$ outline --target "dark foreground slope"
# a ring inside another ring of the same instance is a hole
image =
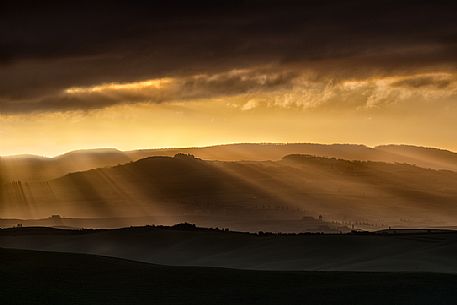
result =
[[[377,271],[457,273],[457,233],[422,233],[378,235],[337,234],[331,235],[316,234],[302,235],[262,235],[199,229],[139,227],[116,230],[61,230],[45,228],[27,228],[7,230],[0,230],[0,247],[67,252],[73,252],[111,256],[163,265],[224,267],[242,269],[271,270],[346,271]]]
[[[111,305],[162,304],[252,304],[349,304],[353,305],[362,304],[416,304],[453,304],[457,298],[457,276],[442,274],[400,273],[303,272],[240,271],[232,269],[159,266],[104,257],[75,254],[0,249],[0,303],[9,305],[20,304],[36,305],[107,304]]]

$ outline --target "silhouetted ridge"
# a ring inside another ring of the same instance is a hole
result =
[[[384,162],[374,161],[348,160],[336,158],[322,157],[310,155],[302,154],[293,154],[282,157],[282,160],[305,164],[307,163],[329,168],[332,169],[342,169],[358,171],[370,169],[394,169],[413,170],[435,172],[440,171],[440,170],[428,169],[421,168],[417,166],[412,164],[402,163],[397,163],[393,164]],[[444,174],[445,170],[441,170]],[[453,173],[449,173],[452,175]]]
[[[288,144],[268,143],[246,143],[242,144],[231,144],[206,147],[182,148],[148,149],[129,151],[124,152],[109,148],[105,149],[93,149],[73,151],[53,158],[45,158],[37,156],[22,156],[0,157],[0,172],[3,177],[4,181],[44,181],[62,176],[71,172],[117,165],[126,163],[144,158],[156,156],[167,156],[172,157],[178,154],[191,155],[205,160],[238,161],[242,160],[249,161],[280,160],[283,156],[291,154],[303,154],[340,159],[414,164],[423,168],[445,169],[457,171],[457,154],[452,152],[433,148],[425,148],[402,145],[388,145],[371,148],[363,145],[345,144],[332,144],[328,145],[311,143],[292,143]]]
[[[9,214],[3,217],[12,218],[41,218],[56,214],[85,218],[92,217],[126,217],[153,216],[167,223],[191,222],[203,226],[221,226],[244,231],[299,232],[303,231],[326,232],[340,232],[348,228],[376,230],[388,227],[454,226],[457,215],[457,173],[452,171],[427,169],[408,164],[401,164],[367,161],[357,161],[298,154],[287,155],[279,161],[245,161],[227,162],[203,160],[188,153],[178,153],[173,157],[159,156],[146,158],[116,166],[69,174],[57,179],[41,182],[8,182],[3,184],[0,202]]]
[[[167,265],[190,266],[206,266],[266,270],[298,270],[355,271],[440,272],[457,274],[457,258],[454,253],[457,240],[457,231],[424,229],[409,230],[393,229],[376,232],[351,232],[347,234],[331,234],[309,233],[290,234],[261,232],[253,233],[236,232],[215,228],[203,228],[187,223],[170,226],[154,225],[107,230],[59,230],[44,228],[17,228],[0,230],[0,247],[67,252],[73,252],[113,256],[127,259]]]

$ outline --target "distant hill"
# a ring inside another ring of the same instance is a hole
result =
[[[251,143],[233,144],[196,148],[150,149],[126,152],[132,159],[136,159],[159,155],[162,156],[172,156],[178,153],[189,153],[206,160],[234,161],[244,160],[251,161],[278,160],[286,155],[293,154],[306,154],[315,156],[344,159],[348,160],[375,161],[391,163],[406,163],[416,165],[420,167],[438,169],[447,169],[457,171],[457,153],[435,148],[426,148],[414,146],[398,145],[385,145],[372,148],[364,145],[348,144],[326,144],[304,143],[288,143],[290,144],[272,143],[259,144]]]
[[[345,227],[351,227],[374,230],[392,225],[397,227],[452,226],[457,218],[457,172],[426,169],[411,165],[363,161],[352,161],[303,155],[290,155],[279,161],[243,161],[233,162],[207,161],[185,155],[173,157],[151,157],[118,166],[68,174],[60,178],[43,182],[19,182],[3,184],[1,210],[3,217],[19,217],[23,218],[46,217],[52,214],[57,214],[74,217],[123,217],[156,216],[165,224],[189,221],[205,226],[223,226],[238,230],[257,231],[261,230],[280,231],[332,231],[337,232]],[[316,219],[322,214],[322,220]]]
[[[447,169],[457,171],[457,153],[446,150],[434,148],[413,146],[409,145],[384,145],[375,147],[375,149],[389,153],[395,154],[405,159],[404,163],[415,164],[422,167],[440,169]]]
[[[153,157],[115,167],[74,173],[47,182],[27,183],[11,183],[3,185],[3,199],[1,207],[4,214],[17,215],[27,218],[54,214],[69,215],[73,217],[135,217],[149,215],[158,217],[162,223],[174,223],[182,221],[194,221],[206,226],[229,226],[236,229],[256,231],[260,230],[283,231],[332,231],[337,232],[342,225],[331,225],[309,217],[297,207],[288,206],[278,197],[274,196],[216,166],[212,163],[184,155],[181,157]]]
[[[90,150],[83,150],[75,151],[58,156],[54,158],[49,158],[30,155],[24,155],[5,157],[0,157],[0,172],[1,178],[5,181],[40,181],[52,179],[72,172],[81,171],[97,168],[116,165],[132,161],[124,152],[114,149],[92,149]]]
[[[245,144],[237,144],[219,145],[207,147],[187,148],[149,149],[129,151],[121,151],[114,149],[93,149],[76,151],[52,158],[47,158],[30,155],[24,155],[0,158],[0,176],[5,181],[33,181],[53,179],[72,172],[117,165],[153,156],[173,156],[178,153],[189,153],[206,160],[237,161],[243,160],[253,161],[278,160],[289,154],[305,154],[323,157],[330,157],[351,160],[374,161],[393,163],[403,163],[414,164],[420,167],[438,169],[445,169],[457,171],[457,154],[452,152],[433,148],[425,148],[413,146],[397,145],[389,145],[372,148],[363,145],[345,144],[333,144],[329,145],[308,143],[284,144],[259,144],[247,143]]]
[[[291,305],[304,303],[328,305],[332,304],[351,305],[371,304],[376,305],[404,305],[453,304],[457,296],[457,276],[447,274],[399,273],[314,272],[282,272],[254,271],[214,268],[179,267],[161,266],[92,255],[0,249],[0,259],[2,263],[0,270],[0,303],[11,305],[40,305],[45,304],[90,305],[96,304],[101,305],[126,304],[133,305],[152,304],[163,305],[240,304]]]

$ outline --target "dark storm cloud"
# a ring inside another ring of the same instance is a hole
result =
[[[208,75],[202,74],[162,80],[162,87],[148,86],[137,88],[110,88],[109,84],[93,90],[93,87],[74,88],[68,92],[63,91],[45,96],[4,100],[0,102],[2,112],[12,114],[17,113],[55,111],[60,110],[97,109],[121,103],[127,104],[144,102],[155,103],[160,103],[172,101],[182,101],[194,99],[215,98],[232,95],[261,92],[267,92],[277,89],[290,88],[291,81],[297,76],[293,73],[265,71],[257,69],[253,71],[247,70],[233,71]]]
[[[123,101],[113,97],[90,101],[72,97],[62,97],[61,93],[65,88],[89,86],[110,82],[128,82],[161,77],[175,77],[192,82],[192,75],[220,73],[231,70],[269,65],[274,67],[273,74],[284,73],[291,75],[305,69],[313,71],[317,75],[334,78],[348,78],[382,74],[405,73],[418,70],[437,69],[455,71],[457,60],[457,6],[454,1],[336,1],[329,1],[185,1],[152,1],[147,4],[139,2],[99,2],[95,4],[87,2],[53,3],[46,2],[3,4],[0,8],[0,103],[1,111],[21,112],[55,110],[71,108],[96,108]],[[243,78],[208,88],[209,95],[228,94],[248,91],[251,84]]]

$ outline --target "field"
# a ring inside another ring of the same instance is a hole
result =
[[[413,231],[407,233],[387,234],[305,234],[293,235],[253,234],[206,229],[180,225],[176,227],[139,227],[109,230],[65,230],[46,228],[21,228],[0,230],[0,247],[91,254],[109,256],[163,265],[213,267],[262,270],[353,271],[372,271],[457,273],[457,234],[451,231],[447,232],[426,233]]]
[[[457,276],[448,274],[340,272],[303,272],[253,271],[216,268],[182,267],[161,266],[118,259],[91,255],[0,249],[0,303],[9,305],[22,304],[34,305],[61,304],[89,305],[144,304],[320,304],[346,304],[350,305],[365,304],[415,304],[454,304],[457,297]]]

